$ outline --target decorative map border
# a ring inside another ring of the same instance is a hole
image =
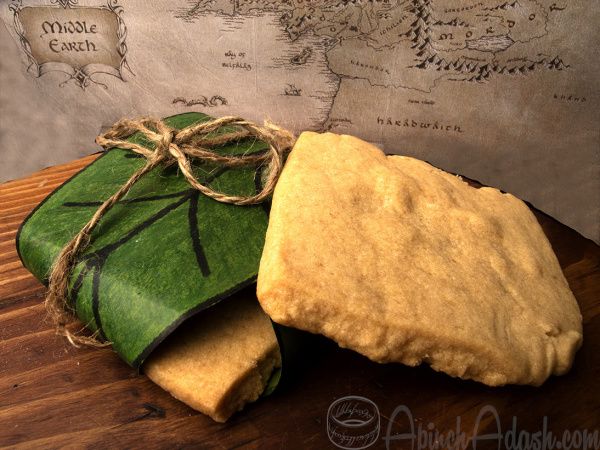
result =
[[[117,34],[118,41],[117,46],[117,52],[121,59],[118,67],[114,67],[103,64],[88,64],[82,67],[76,67],[63,62],[53,61],[39,64],[32,53],[31,45],[26,37],[24,27],[20,20],[19,15],[23,7],[23,0],[13,0],[9,7],[13,14],[14,29],[19,38],[20,45],[28,60],[27,72],[38,78],[49,72],[58,71],[66,74],[69,77],[58,85],[62,87],[72,80],[83,90],[92,84],[101,86],[108,90],[107,85],[93,78],[97,74],[105,74],[113,76],[125,82],[123,72],[125,68],[132,74],[133,73],[126,59],[127,49],[126,39],[127,35],[127,28],[122,16],[124,10],[122,6],[118,4],[118,0],[107,0],[106,5],[90,6],[78,6],[78,0],[50,0],[51,4],[57,5],[56,8],[92,8],[108,10],[115,14],[118,23]]]

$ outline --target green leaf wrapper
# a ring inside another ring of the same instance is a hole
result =
[[[138,368],[154,348],[183,321],[255,281],[268,221],[268,211],[265,205],[235,206],[217,202],[192,189],[183,177],[178,175],[176,166],[154,169],[139,181],[126,196],[103,217],[93,233],[90,245],[80,257],[70,279],[71,300],[81,321],[113,343],[114,350],[131,366]],[[111,149],[60,187],[41,203],[23,223],[17,237],[17,249],[24,265],[40,280],[46,280],[53,262],[62,248],[87,222],[102,202],[118,190],[134,172],[145,164],[145,159],[128,150]],[[201,163],[195,169],[198,180],[214,189],[234,195],[252,195],[261,189],[261,173],[254,168],[226,169]],[[223,154],[239,154],[265,151],[267,144],[250,138],[218,149]],[[179,128],[212,118],[200,113],[188,113],[165,119],[168,125]],[[278,372],[267,389],[272,390],[279,377]],[[145,144],[138,134],[129,139]]]

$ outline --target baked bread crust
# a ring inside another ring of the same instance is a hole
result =
[[[299,137],[275,189],[266,240],[259,271],[257,293],[262,307],[275,322],[323,335],[378,362],[400,362],[414,367],[423,362],[452,376],[475,380],[494,386],[510,383],[540,385],[551,375],[567,373],[582,342],[582,317],[549,243],[533,214],[521,200],[492,188],[473,188],[458,178],[417,159],[400,156],[385,156],[378,148],[352,136],[306,132]]]
[[[210,308],[181,326],[154,351],[143,366],[144,371],[151,380],[191,407],[209,416],[218,422],[224,422],[234,413],[242,409],[247,403],[255,401],[262,394],[271,375],[276,368],[281,367],[281,358],[278,344],[272,323],[260,307],[254,296],[245,291]]]

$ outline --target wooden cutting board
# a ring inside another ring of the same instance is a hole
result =
[[[126,365],[109,349],[73,348],[44,321],[44,287],[21,265],[15,249],[15,237],[21,221],[45,196],[97,157],[93,155],[74,162],[46,169],[26,178],[0,184],[0,446],[18,446],[30,448],[84,447],[107,448],[336,448],[329,438],[332,412],[328,410],[333,401],[346,396],[366,397],[377,406],[376,414],[379,421],[379,436],[368,448],[434,448],[436,435],[447,439],[450,431],[464,435],[464,447],[473,448],[473,435],[478,448],[498,448],[498,438],[483,436],[501,434],[501,448],[516,448],[511,439],[521,434],[521,439],[549,438],[573,444],[573,448],[582,448],[581,438],[596,431],[598,449],[600,440],[600,247],[544,214],[534,210],[557,255],[569,283],[579,303],[584,318],[584,343],[569,374],[552,378],[539,388],[516,386],[492,388],[476,383],[454,379],[425,367],[411,368],[396,364],[380,365],[320,337],[312,338],[302,364],[279,392],[252,405],[225,424],[218,424],[185,406]],[[351,399],[347,405],[360,404]],[[416,437],[406,436],[414,430]]]

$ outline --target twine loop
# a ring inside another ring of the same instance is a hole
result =
[[[267,121],[262,126],[235,116],[228,116],[192,125],[179,130],[170,127],[161,120],[147,117],[136,119],[121,119],[106,132],[96,138],[96,143],[106,149],[117,147],[130,150],[146,158],[146,164],[135,172],[112,196],[105,200],[86,224],[61,251],[51,270],[48,292],[45,303],[47,314],[56,327],[57,334],[63,335],[77,348],[80,344],[98,347],[107,346],[111,343],[99,341],[97,333],[87,336],[69,331],[65,326],[73,320],[74,313],[68,301],[69,293],[69,278],[80,254],[90,243],[91,234],[103,216],[146,174],[158,166],[177,165],[180,172],[191,186],[207,196],[219,202],[243,206],[261,203],[272,194],[283,167],[286,156],[294,145],[295,138],[292,133]],[[198,181],[193,172],[192,160],[217,166],[233,168],[266,166],[266,177],[261,191],[251,196],[237,196],[216,191]],[[248,137],[253,137],[268,144],[268,151],[241,155],[221,155],[211,149],[233,143]],[[138,132],[150,143],[148,147],[124,139]]]

